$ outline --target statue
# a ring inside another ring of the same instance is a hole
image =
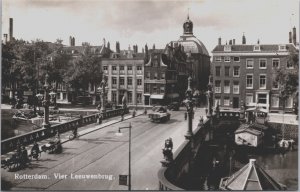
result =
[[[173,145],[172,138],[167,139],[165,141],[165,146],[163,150],[162,148],[163,152],[163,153],[165,161],[168,161],[169,162],[173,160],[173,152],[172,154]]]

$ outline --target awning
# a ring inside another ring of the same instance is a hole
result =
[[[163,99],[164,97],[164,95],[156,94],[152,94],[150,97],[150,99]]]
[[[170,93],[166,95],[166,97],[171,98],[178,98],[179,96],[179,94],[177,93]]]
[[[263,108],[259,108],[253,107],[254,108],[250,108],[245,111],[259,112],[268,113],[268,110]]]

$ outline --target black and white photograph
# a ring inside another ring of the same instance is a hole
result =
[[[162,191],[166,190],[207,191],[230,190],[245,191],[298,191],[298,164],[299,38],[299,0],[103,0],[1,0],[1,7],[1,163],[1,191]]]

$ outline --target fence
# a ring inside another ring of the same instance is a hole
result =
[[[22,135],[17,136],[1,141],[1,154],[5,154],[16,149],[17,145],[27,145],[31,144],[35,141],[39,141],[55,136],[56,132],[63,133],[72,130],[76,127],[79,127],[88,124],[95,123],[97,120],[97,116],[100,114],[98,113],[79,118],[77,118],[71,121],[65,123],[54,125],[49,128],[43,128],[36,130],[30,132]],[[102,113],[103,119],[106,119],[111,117],[120,116],[123,111],[123,109],[117,109],[109,111]],[[127,113],[129,112],[128,109],[124,112]]]

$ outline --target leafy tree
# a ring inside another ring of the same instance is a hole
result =
[[[283,106],[284,108],[285,102],[289,96],[294,96],[294,101],[296,105],[297,106],[293,106],[298,108],[298,95],[297,97],[299,81],[298,75],[299,73],[299,56],[297,52],[297,50],[293,49],[294,50],[289,50],[290,53],[287,59],[288,64],[293,66],[295,68],[292,70],[286,70],[288,69],[282,67],[276,71],[276,77],[275,79],[279,86],[279,90],[280,94],[279,96]],[[297,113],[298,109],[294,111]]]

